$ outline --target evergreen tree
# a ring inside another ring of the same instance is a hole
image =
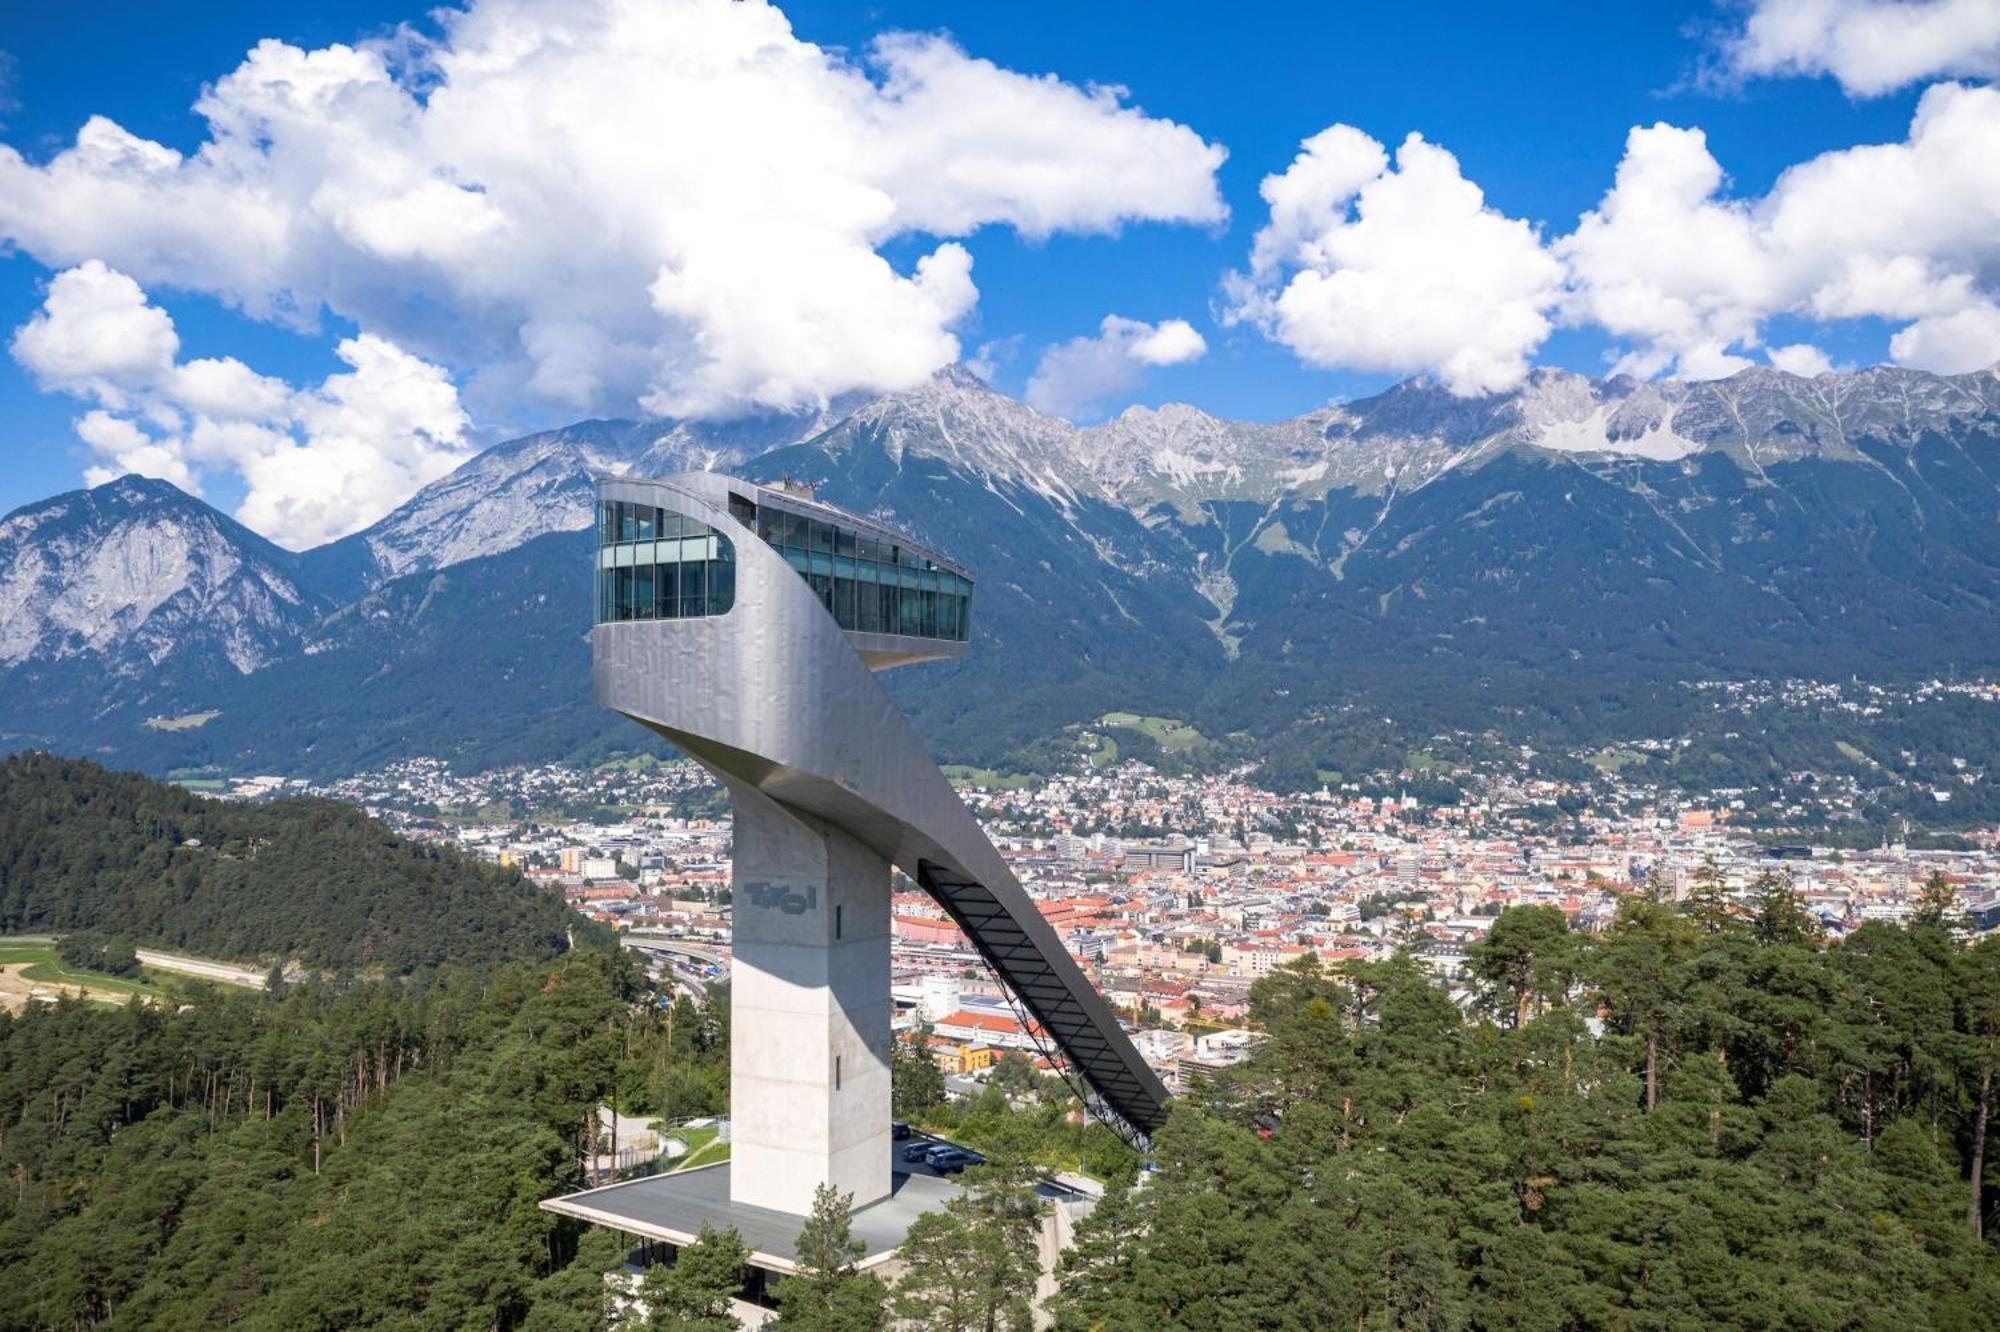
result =
[[[967,1171],[965,1191],[949,1201],[943,1210],[919,1218],[900,1252],[906,1269],[895,1287],[891,1309],[899,1323],[933,1332],[1025,1332],[1033,1325],[1032,1296],[1037,1278],[1037,1238],[1043,1207],[1033,1188],[1038,1173],[1020,1149],[1025,1144],[1018,1138],[993,1146],[986,1164]]]
[[[1754,929],[1759,940],[1767,944],[1802,944],[1817,940],[1823,932],[1818,921],[1809,912],[1790,875],[1768,870],[1760,874],[1751,886],[1755,912]]]
[[[1077,1227],[1075,1242],[1060,1260],[1058,1291],[1050,1311],[1058,1328],[1104,1332],[1144,1326],[1144,1318],[1131,1297],[1149,1221],[1146,1206],[1150,1196],[1121,1181],[1110,1185],[1089,1216]]]
[[[1734,925],[1735,915],[1727,890],[1726,877],[1711,854],[1705,858],[1691,877],[1689,895],[1685,905],[1687,913],[1704,933],[1712,935],[1720,933]]]
[[[1509,907],[1496,918],[1486,937],[1470,949],[1466,968],[1484,986],[1489,1003],[1510,1014],[1513,1027],[1524,1027],[1534,1006],[1561,1003],[1574,976],[1577,953],[1562,911],[1554,906]]]
[[[1966,1033],[1966,1078],[1972,1101],[1970,1140],[1968,1149],[1970,1198],[1967,1216],[1973,1237],[1984,1237],[1991,1212],[1987,1199],[1986,1167],[1993,1116],[1996,1069],[2000,1069],[2000,937],[1989,934],[1963,956],[1958,973],[1963,1028]]]
[[[648,1269],[641,1296],[648,1310],[646,1332],[736,1332],[738,1325],[730,1307],[742,1286],[748,1251],[735,1229],[719,1231],[704,1222],[694,1243],[681,1247],[673,1263]]]
[[[931,1028],[926,1022],[907,1036],[897,1039],[891,1054],[892,1104],[894,1117],[907,1121],[921,1120],[927,1111],[944,1102],[946,1091],[944,1075],[930,1051]]]
[[[1949,930],[1956,927],[1962,919],[1957,907],[1956,889],[1942,870],[1934,870],[1923,883],[1912,919],[1914,925],[1936,929]]]
[[[1693,953],[1699,936],[1697,927],[1654,896],[1634,895],[1621,900],[1614,922],[1594,948],[1590,970],[1613,1027],[1640,1040],[1644,1047],[1645,1107],[1650,1112],[1659,1102],[1662,1062],[1672,1056],[1682,1007],[1682,966]]]
[[[851,1194],[840,1194],[824,1183],[816,1190],[812,1210],[797,1240],[798,1275],[781,1280],[774,1293],[781,1314],[773,1326],[783,1332],[879,1332],[887,1323],[887,1289],[876,1275],[855,1272],[854,1263],[864,1254],[866,1246],[852,1237]]]

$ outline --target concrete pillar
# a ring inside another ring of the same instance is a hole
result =
[[[735,817],[732,885],[731,1200],[805,1216],[822,1182],[851,1195],[857,1208],[890,1192],[890,869],[884,858],[833,825],[775,802],[753,788],[731,783]]]

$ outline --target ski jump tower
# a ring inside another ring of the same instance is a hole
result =
[[[1094,1111],[1128,1134],[1148,1134],[1164,1119],[1166,1092],[962,803],[874,675],[893,666],[961,657],[967,649],[973,583],[966,569],[883,526],[817,502],[802,487],[764,487],[707,472],[651,480],[600,478],[593,672],[594,698],[675,743],[728,787],[734,811],[730,1202],[803,1216],[823,1182],[865,1207],[891,1193],[890,871],[898,867],[944,907],[1026,1010],[1024,1016]]]

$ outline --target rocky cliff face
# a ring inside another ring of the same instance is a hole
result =
[[[46,673],[74,663],[113,681],[133,681],[170,671],[206,674],[220,666],[238,675],[253,672],[296,650],[327,605],[298,581],[296,558],[163,481],[128,476],[92,490],[67,494],[17,511],[0,521],[0,666],[12,673]]]

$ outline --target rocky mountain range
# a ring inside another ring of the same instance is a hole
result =
[[[470,765],[604,753],[639,740],[586,699],[590,474],[710,467],[813,481],[831,502],[886,518],[965,560],[977,573],[974,650],[964,662],[893,673],[888,680],[946,756],[985,763],[1028,762],[1053,733],[1113,709],[1186,718],[1226,750],[1306,781],[1353,750],[1452,728],[1529,741],[1657,733],[1672,726],[1691,678],[1968,675],[2000,668],[2000,371],[1950,377],[1881,368],[1808,379],[1762,368],[1710,383],[1645,382],[1539,371],[1518,392],[1464,400],[1422,381],[1276,423],[1228,422],[1183,405],[1136,409],[1085,429],[1044,415],[953,368],[916,389],[814,413],[729,424],[588,421],[490,448],[361,533],[295,557],[164,483],[130,478],[26,507],[0,522],[0,746],[44,745],[152,768],[331,772],[403,753],[444,753]]]

